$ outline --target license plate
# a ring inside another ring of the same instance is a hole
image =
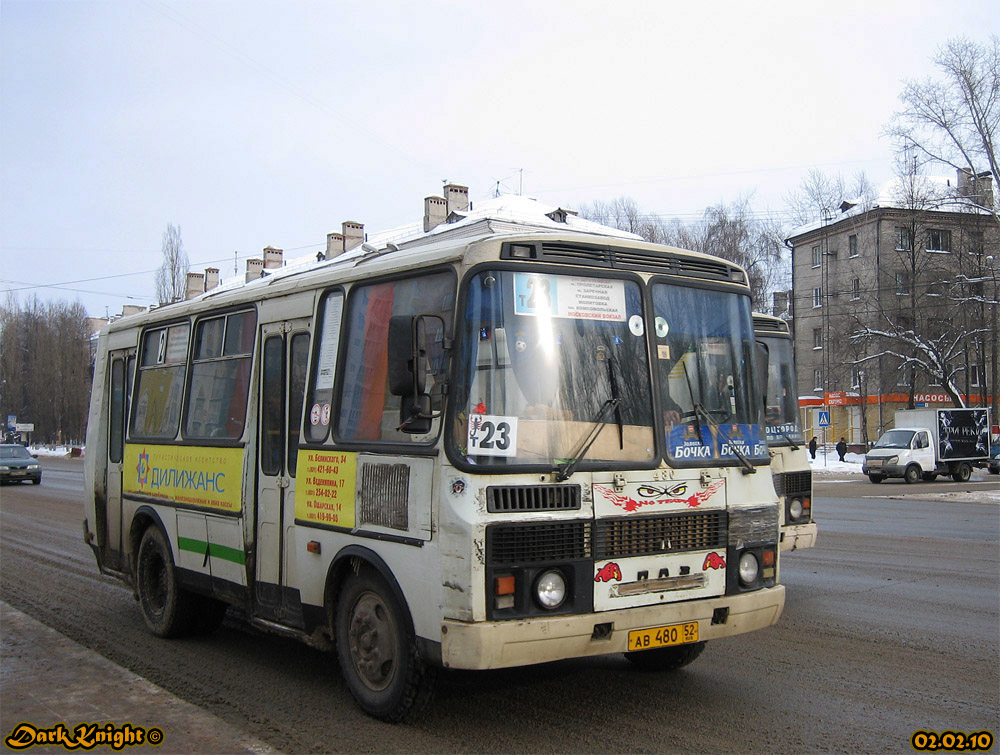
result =
[[[697,642],[699,637],[698,622],[687,623],[640,630],[630,631],[628,639],[628,650],[632,651]]]

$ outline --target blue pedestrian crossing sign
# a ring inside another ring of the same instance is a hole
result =
[[[830,422],[830,412],[827,410],[822,410],[818,412],[818,419],[817,423],[819,427],[829,427],[831,423]]]

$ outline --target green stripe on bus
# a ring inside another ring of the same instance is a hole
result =
[[[209,555],[214,558],[218,558],[241,565],[245,565],[245,555],[243,551],[218,544],[213,544],[190,538],[178,537],[178,549],[204,556],[206,551],[210,549]]]

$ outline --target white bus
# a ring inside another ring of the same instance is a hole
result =
[[[639,667],[673,670],[694,660],[706,642],[773,625],[785,604],[778,571],[779,515],[762,423],[755,345],[745,271],[722,259],[652,244],[517,196],[489,201],[429,230],[375,239],[329,259],[275,269],[271,275],[113,322],[100,335],[88,436],[84,531],[101,570],[132,586],[149,630],[162,637],[213,630],[231,605],[257,626],[336,650],[345,681],[363,711],[389,722],[411,718],[430,701],[436,669],[492,669],[619,652]]]
[[[812,473],[799,418],[796,375],[793,354],[793,344],[787,323],[783,319],[754,312],[753,319],[756,340],[767,350],[768,362],[765,420],[767,441],[772,453],[772,472],[776,491],[782,500],[780,547],[782,551],[813,547],[816,540],[818,528],[813,516]]]

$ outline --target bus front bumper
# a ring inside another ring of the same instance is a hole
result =
[[[780,548],[781,552],[813,547],[815,544],[818,532],[818,528],[815,522],[806,524],[789,526],[782,528]]]
[[[712,640],[748,632],[775,624],[781,615],[785,599],[784,585],[779,585],[750,593],[665,605],[656,605],[596,613],[495,622],[469,623],[447,620],[442,624],[442,664],[448,668],[473,669],[492,669],[528,665],[570,658],[620,653],[626,652],[629,631],[698,621],[700,640]]]

